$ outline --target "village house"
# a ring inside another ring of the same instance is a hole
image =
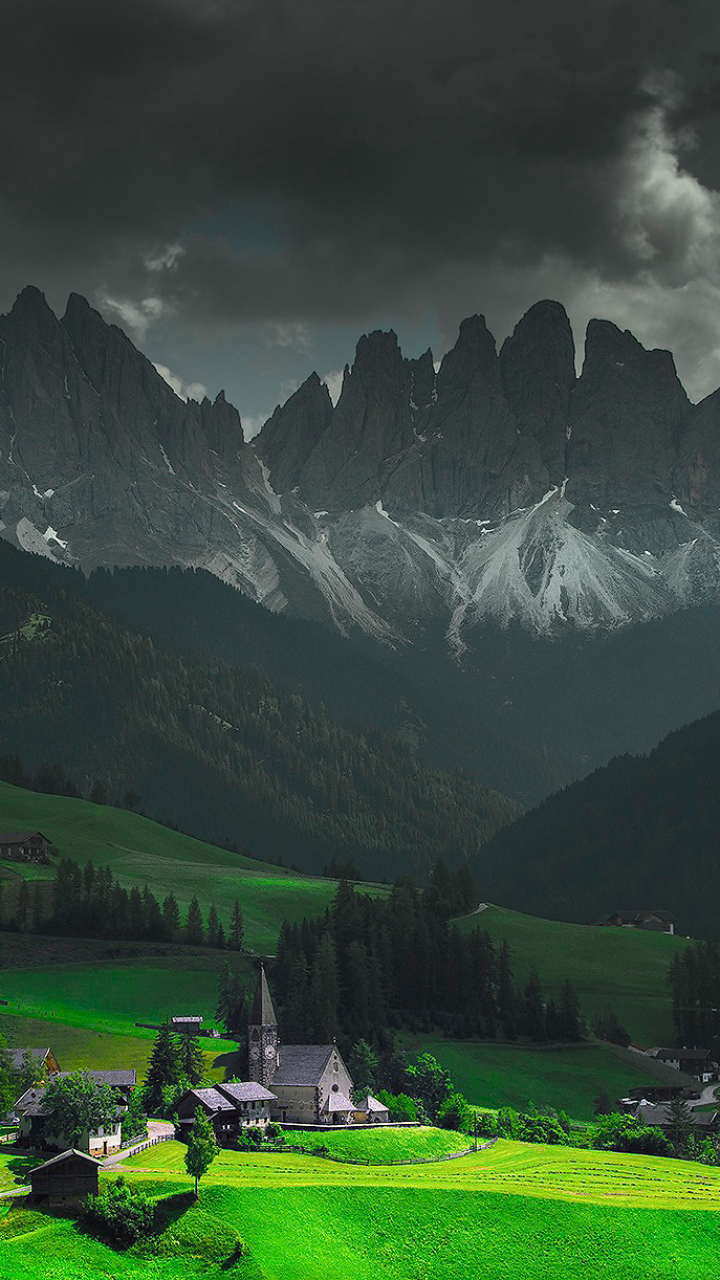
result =
[[[675,933],[675,919],[670,912],[662,910],[627,911],[616,910],[594,922],[599,926],[612,926],[641,929],[666,933],[671,935]]]
[[[121,1127],[123,1118],[128,1108],[130,1093],[136,1082],[136,1073],[134,1069],[116,1069],[112,1070],[92,1070],[85,1073],[98,1083],[109,1085],[113,1090],[116,1103],[116,1115],[110,1126],[102,1126],[96,1131],[82,1135],[78,1146],[91,1155],[104,1157],[119,1150],[122,1142]],[[27,1089],[17,1100],[12,1110],[17,1119],[19,1133],[18,1138],[19,1145],[62,1151],[68,1148],[67,1135],[52,1130],[51,1114],[45,1104],[46,1088],[39,1086]],[[61,1072],[55,1078],[62,1078],[71,1073]]]
[[[657,1103],[641,1100],[629,1113],[646,1126],[658,1127],[664,1130],[671,1130],[675,1124],[670,1103]],[[717,1130],[720,1116],[718,1110],[708,1111],[701,1111],[697,1109],[688,1109],[687,1120],[699,1137],[703,1137]]]
[[[42,832],[35,830],[23,830],[21,831],[0,833],[0,859],[40,863],[48,863],[53,844]]]
[[[179,1099],[176,1108],[181,1136],[187,1136],[198,1107],[203,1108],[213,1128],[219,1146],[230,1145],[243,1128],[255,1127],[266,1128],[271,1118],[270,1109],[275,1097],[271,1092],[254,1082],[234,1082],[207,1088],[191,1088]]]
[[[387,1107],[372,1095],[368,1094],[354,1107],[354,1122],[362,1124],[389,1124],[389,1112]]]

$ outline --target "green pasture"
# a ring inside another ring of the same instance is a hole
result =
[[[31,792],[0,782],[0,829],[38,828],[59,847],[60,854],[84,863],[90,859],[97,865],[108,865],[124,886],[147,884],[160,900],[173,890],[183,911],[196,894],[205,913],[214,902],[226,927],[236,898],[242,905],[248,949],[272,954],[283,918],[296,921],[322,914],[333,898],[338,882],[303,875],[247,858],[174,831],[128,811],[79,800]],[[4,871],[36,877],[38,869],[20,870],[20,864],[2,863]],[[379,886],[367,886],[367,892],[386,892]],[[52,874],[52,867],[39,869],[46,878]],[[286,857],[292,862],[291,848]]]
[[[161,1144],[123,1163],[124,1176],[150,1193],[158,1205],[158,1233],[150,1245],[115,1251],[77,1229],[71,1218],[27,1209],[21,1200],[0,1214],[0,1277],[4,1280],[73,1280],[82,1273],[86,1280],[173,1280],[235,1276],[237,1280],[446,1280],[476,1280],[480,1273],[489,1280],[580,1280],[589,1270],[600,1280],[647,1280],[707,1280],[716,1273],[720,1242],[720,1171],[682,1162],[500,1142],[487,1151],[450,1161],[393,1167],[348,1165],[291,1153],[245,1155],[221,1151],[202,1182],[199,1203],[193,1202],[180,1143]],[[8,1170],[9,1157],[0,1151],[0,1182],[23,1181],[23,1170]]]
[[[126,1065],[145,1072],[155,1032],[135,1026],[136,1021],[158,1023],[175,1014],[200,1014],[207,1026],[214,1026],[219,969],[229,957],[241,968],[250,985],[255,979],[249,959],[211,951],[198,952],[181,953],[91,964],[73,963],[0,970],[0,997],[9,1001],[7,1009],[0,1009],[0,1031],[11,1045],[49,1043],[63,1069],[99,1068]],[[201,1039],[209,1076],[222,1079],[235,1043],[222,1039]]]
[[[409,1159],[438,1158],[449,1154],[467,1150],[473,1140],[466,1135],[427,1126],[409,1128],[380,1126],[376,1128],[344,1131],[340,1128],[324,1132],[285,1129],[284,1134],[288,1144],[297,1144],[311,1149],[326,1148],[332,1159],[360,1159],[379,1164]]]
[[[466,1040],[454,1041],[424,1036],[414,1037],[405,1036],[402,1043],[413,1053],[430,1052],[449,1071],[456,1086],[472,1103],[492,1108],[508,1105],[523,1109],[530,1103],[566,1111],[570,1117],[580,1120],[593,1119],[595,1100],[604,1089],[613,1100],[624,1095],[632,1088],[655,1082],[660,1078],[654,1061],[600,1042],[587,1042],[572,1046],[535,1046],[503,1042]],[[680,1073],[673,1073],[681,1082],[688,1083],[690,1079]]]
[[[497,945],[506,937],[511,950],[516,978],[525,978],[533,967],[537,969],[548,993],[557,993],[563,981],[569,977],[578,993],[584,1014],[590,1018],[595,1009],[610,1003],[636,1043],[642,1047],[673,1041],[674,1033],[666,977],[673,956],[687,945],[687,939],[640,930],[561,923],[527,915],[496,906],[490,906],[481,912],[464,917],[456,923],[464,931],[479,928],[487,931]]]

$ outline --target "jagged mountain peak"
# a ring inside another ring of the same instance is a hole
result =
[[[75,293],[59,322],[38,289],[28,288],[0,324],[0,494],[2,535],[30,549],[94,564],[175,563],[206,567],[266,605],[332,619],[341,630],[353,623],[383,639],[406,633],[418,618],[445,616],[458,643],[462,621],[520,622],[534,631],[620,626],[692,603],[720,598],[720,393],[691,407],[668,352],[646,350],[632,334],[603,319],[588,325],[584,365],[578,379],[571,327],[562,304],[546,299],[530,308],[498,351],[482,314],[467,317],[436,373],[432,350],[407,360],[392,329],[362,335],[336,405],[316,372],[274,412],[251,447],[245,445],[240,417],[223,392],[199,402],[182,402],[125,334]]]

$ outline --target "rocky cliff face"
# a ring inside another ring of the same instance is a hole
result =
[[[569,320],[560,304],[545,301],[531,308],[499,352],[480,315],[462,322],[457,343],[436,370],[430,351],[417,360],[404,359],[394,334],[377,332],[361,338],[336,407],[315,374],[272,416],[253,445],[244,443],[239,416],[222,394],[212,403],[182,402],[125,335],[74,294],[61,321],[52,314],[39,290],[28,288],[0,324],[0,532],[24,548],[90,567],[101,564],[176,563],[206,567],[271,608],[330,618],[343,630],[354,624],[378,637],[409,636],[413,622],[431,616],[446,617],[450,642],[461,648],[467,622],[516,620],[539,632],[614,627],[720,597],[720,391],[696,407],[688,402],[668,352],[644,350],[632,335],[603,320],[590,322],[581,376],[577,377]]]

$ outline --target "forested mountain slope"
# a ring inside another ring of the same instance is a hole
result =
[[[717,901],[720,894],[720,860],[717,853],[720,828],[720,714],[716,713],[671,734],[645,758],[619,757],[589,777],[552,796],[495,837],[472,862],[482,897],[558,920],[591,921],[615,909],[667,909],[676,916],[679,933],[716,938],[718,929]]]
[[[372,727],[361,733],[342,728],[293,693],[279,691],[258,671],[237,669],[216,659],[174,653],[122,627],[86,603],[82,576],[32,559],[30,573],[9,547],[0,556],[0,751],[18,753],[30,769],[47,760],[60,765],[87,794],[96,778],[112,801],[134,791],[144,811],[211,841],[245,846],[258,855],[318,871],[335,856],[353,859],[362,872],[374,878],[392,877],[404,870],[423,876],[440,852],[453,864],[470,856],[499,826],[517,815],[517,806],[466,777],[441,773],[419,765],[407,744]]]

